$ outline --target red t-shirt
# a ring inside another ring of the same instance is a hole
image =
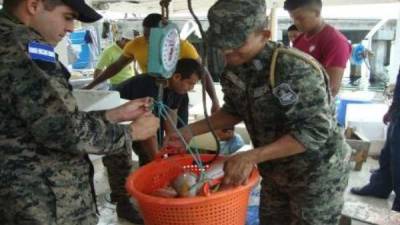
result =
[[[293,46],[298,49],[311,55],[324,66],[324,68],[336,67],[345,68],[348,60],[351,54],[351,46],[346,37],[341,33],[333,27],[329,25],[325,25],[325,27],[318,33],[310,37],[308,37],[303,33],[294,41]]]

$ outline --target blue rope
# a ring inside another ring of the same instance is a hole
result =
[[[163,119],[169,122],[172,126],[174,130],[184,145],[186,150],[190,153],[200,171],[200,177],[199,182],[202,182],[205,176],[204,177],[205,171],[204,166],[202,162],[198,148],[196,143],[194,143],[195,147],[192,149],[186,141],[176,126],[177,125],[172,122],[174,122],[170,116],[169,115],[168,111],[171,111],[171,109],[161,101],[155,101],[154,104],[158,109],[158,116]],[[177,118],[180,123],[181,121],[184,125],[183,119],[178,116]],[[191,129],[189,129],[191,136],[193,136]]]

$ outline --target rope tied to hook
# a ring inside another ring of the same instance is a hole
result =
[[[161,11],[162,19],[163,24],[166,25],[168,21],[169,17],[169,5],[171,1],[172,0],[160,0]]]

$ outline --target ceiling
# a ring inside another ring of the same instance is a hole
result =
[[[119,11],[136,14],[137,15],[146,15],[152,12],[160,12],[159,0],[90,0],[86,2],[91,2],[95,7],[99,7],[100,9],[106,5],[103,3],[107,3],[107,10],[115,11]],[[389,3],[399,3],[400,0],[323,0],[323,5],[338,5],[361,4],[373,4],[380,3],[378,4]],[[187,14],[188,12],[187,0],[172,0],[170,4],[170,15],[176,15]],[[192,0],[193,9],[198,15],[204,16],[211,5],[217,1],[215,0]],[[276,0],[278,7],[282,7],[284,0]],[[266,0],[267,6],[271,6],[274,0]]]

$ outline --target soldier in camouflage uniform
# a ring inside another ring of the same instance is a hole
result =
[[[265,0],[219,0],[210,9],[208,15],[210,26],[207,35],[208,43],[223,51],[227,65],[222,75],[221,80],[225,102],[221,110],[212,115],[210,119],[215,129],[232,126],[243,120],[255,148],[249,151],[242,152],[227,159],[224,168],[225,172],[224,183],[228,185],[244,184],[254,165],[257,164],[262,177],[262,186],[260,204],[260,225],[292,225],[296,224],[333,225],[338,223],[343,203],[343,193],[347,184],[349,168],[348,163],[350,151],[336,122],[334,105],[328,86],[327,74],[315,60],[299,51],[285,48],[276,43],[268,41],[270,34],[266,27]],[[204,119],[181,130],[186,140],[191,140],[190,128],[194,136],[209,131]],[[180,144],[175,137],[169,137],[168,144],[176,147]]]
[[[93,22],[101,17],[82,0],[3,0],[4,9],[0,11],[0,119],[0,223],[8,225],[52,225],[56,224],[71,225],[93,225],[97,223],[93,193],[91,189],[90,172],[91,165],[87,154],[108,154],[124,152],[131,152],[132,140],[143,140],[155,134],[158,128],[159,120],[151,114],[149,98],[132,101],[111,110],[85,113],[79,112],[68,81],[70,75],[64,66],[57,60],[53,47],[65,34],[73,29],[73,23],[75,18],[85,22]],[[118,122],[134,120],[130,125],[117,125]]]

